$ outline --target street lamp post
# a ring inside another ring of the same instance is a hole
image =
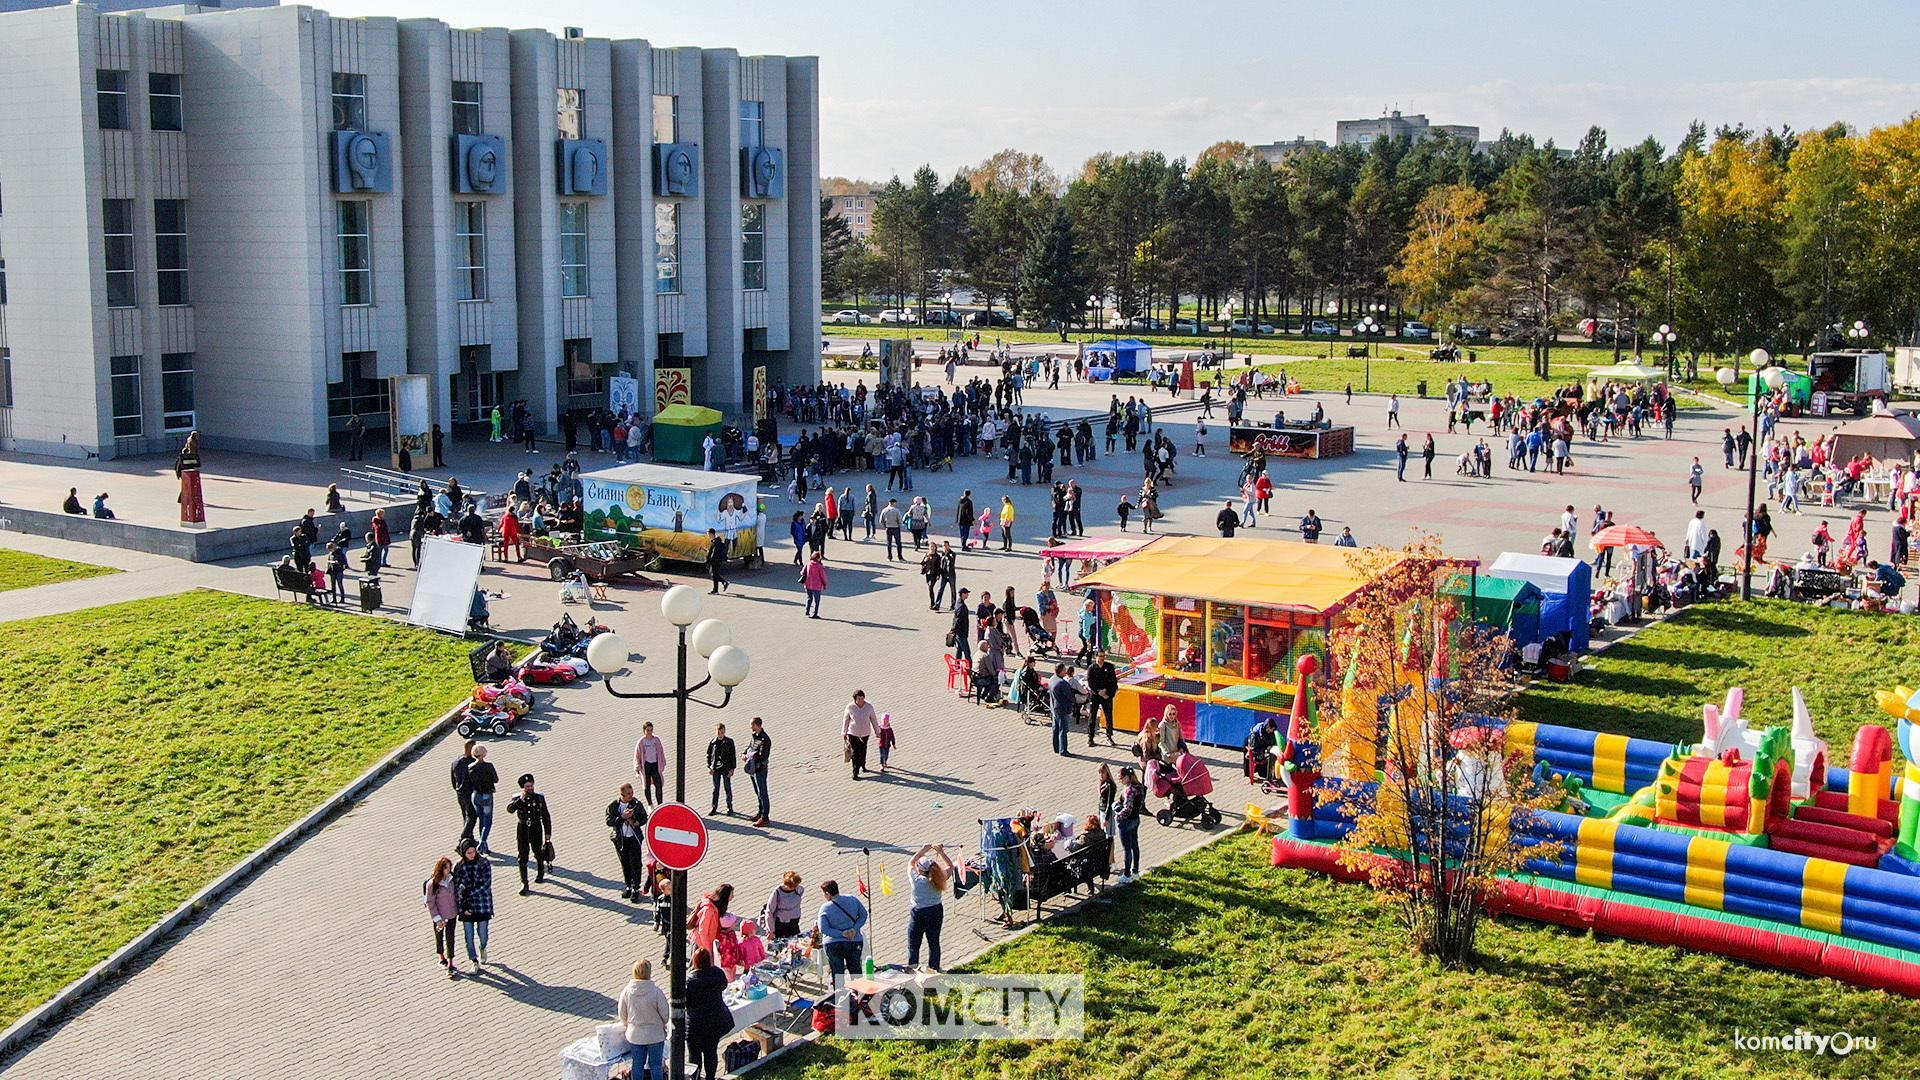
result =
[[[1372,349],[1372,338],[1382,331],[1382,326],[1371,313],[1362,318],[1356,329],[1366,340],[1364,358],[1363,388],[1365,392],[1370,392],[1370,372]],[[1370,311],[1378,311],[1384,305],[1375,304],[1370,306]]]
[[[1675,360],[1674,343],[1677,338],[1677,334],[1669,324],[1662,323],[1652,336],[1655,344],[1665,349],[1666,365],[1669,381],[1678,377]]]
[[[1846,332],[1848,337],[1854,342],[1855,348],[1865,348],[1868,340],[1871,336],[1871,331],[1863,321],[1856,320]]]
[[[1751,584],[1756,536],[1754,522],[1756,505],[1758,460],[1761,453],[1759,442],[1759,424],[1761,411],[1759,392],[1763,386],[1769,391],[1777,391],[1785,382],[1785,372],[1780,368],[1771,366],[1772,358],[1765,349],[1755,348],[1749,356],[1754,368],[1755,387],[1750,397],[1750,441],[1747,465],[1748,483],[1741,593],[1742,600],[1752,600]],[[1724,386],[1730,386],[1739,378],[1735,369],[1721,368],[1715,377]]]
[[[730,702],[732,690],[746,680],[751,665],[746,651],[730,643],[730,630],[718,620],[708,619],[695,623],[702,605],[701,593],[683,584],[669,589],[661,599],[661,613],[679,631],[675,689],[656,692],[623,692],[613,687],[613,676],[627,669],[630,653],[616,632],[597,635],[588,646],[587,663],[600,674],[609,693],[618,699],[673,699],[676,712],[675,802],[686,802],[687,708],[689,701],[720,710]],[[686,1058],[686,972],[687,872],[672,871],[670,946],[671,1077],[683,1077]],[[707,660],[708,676],[697,683],[688,685],[688,655],[689,643]],[[700,701],[691,695],[714,682],[723,689],[720,702]]]

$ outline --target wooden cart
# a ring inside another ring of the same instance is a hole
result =
[[[650,545],[635,547],[606,542],[592,542],[555,545],[541,537],[528,542],[529,556],[546,562],[552,581],[563,580],[577,570],[585,574],[589,581],[610,582],[646,571],[658,571],[661,566],[661,554]]]

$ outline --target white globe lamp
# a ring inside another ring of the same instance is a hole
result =
[[[662,616],[670,623],[678,627],[685,627],[693,623],[698,616],[702,605],[701,593],[686,585],[675,585],[662,596],[661,603]]]
[[[627,646],[616,632],[607,632],[594,636],[589,643],[586,657],[591,669],[605,677],[614,674],[627,667],[630,656]]]
[[[689,635],[689,643],[702,657],[711,657],[718,649],[731,643],[730,629],[719,620],[708,618],[694,624]]]
[[[708,659],[708,670],[714,681],[723,687],[730,689],[744,683],[750,671],[750,659],[745,650],[735,645],[727,644],[717,647]]]

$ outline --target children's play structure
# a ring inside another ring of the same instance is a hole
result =
[[[1080,579],[1071,588],[1094,597],[1101,621],[1103,650],[1122,667],[1115,703],[1115,728],[1136,731],[1143,717],[1161,717],[1172,706],[1187,742],[1242,747],[1250,731],[1270,717],[1285,718],[1293,705],[1292,676],[1300,656],[1323,653],[1342,612],[1372,583],[1347,560],[1348,548],[1281,540],[1167,536]]]
[[[1920,693],[1903,686],[1876,695],[1879,708],[1896,719],[1897,736],[1879,723],[1859,728],[1844,767],[1834,765],[1796,688],[1790,727],[1750,727],[1742,689],[1731,689],[1721,704],[1704,705],[1699,742],[1674,744],[1546,724],[1490,722],[1474,739],[1456,740],[1457,768],[1515,767],[1531,760],[1534,777],[1561,794],[1559,809],[1517,813],[1510,824],[1523,845],[1539,851],[1490,898],[1492,909],[1625,937],[1702,950],[1920,997],[1920,704]],[[1363,792],[1378,779],[1371,749],[1319,745],[1311,676],[1317,662],[1301,660],[1289,723],[1272,749],[1284,764],[1289,793],[1286,831],[1273,841],[1272,864],[1314,869],[1349,879],[1366,875],[1339,865],[1336,844],[1353,829],[1351,812],[1341,813],[1341,792]],[[1381,724],[1403,723],[1388,695],[1378,705]],[[1905,764],[1895,779],[1896,745]]]

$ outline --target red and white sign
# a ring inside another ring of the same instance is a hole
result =
[[[659,805],[649,816],[646,828],[647,841],[653,856],[660,864],[674,871],[688,871],[700,863],[708,849],[708,832],[704,820],[690,807],[680,802]]]

